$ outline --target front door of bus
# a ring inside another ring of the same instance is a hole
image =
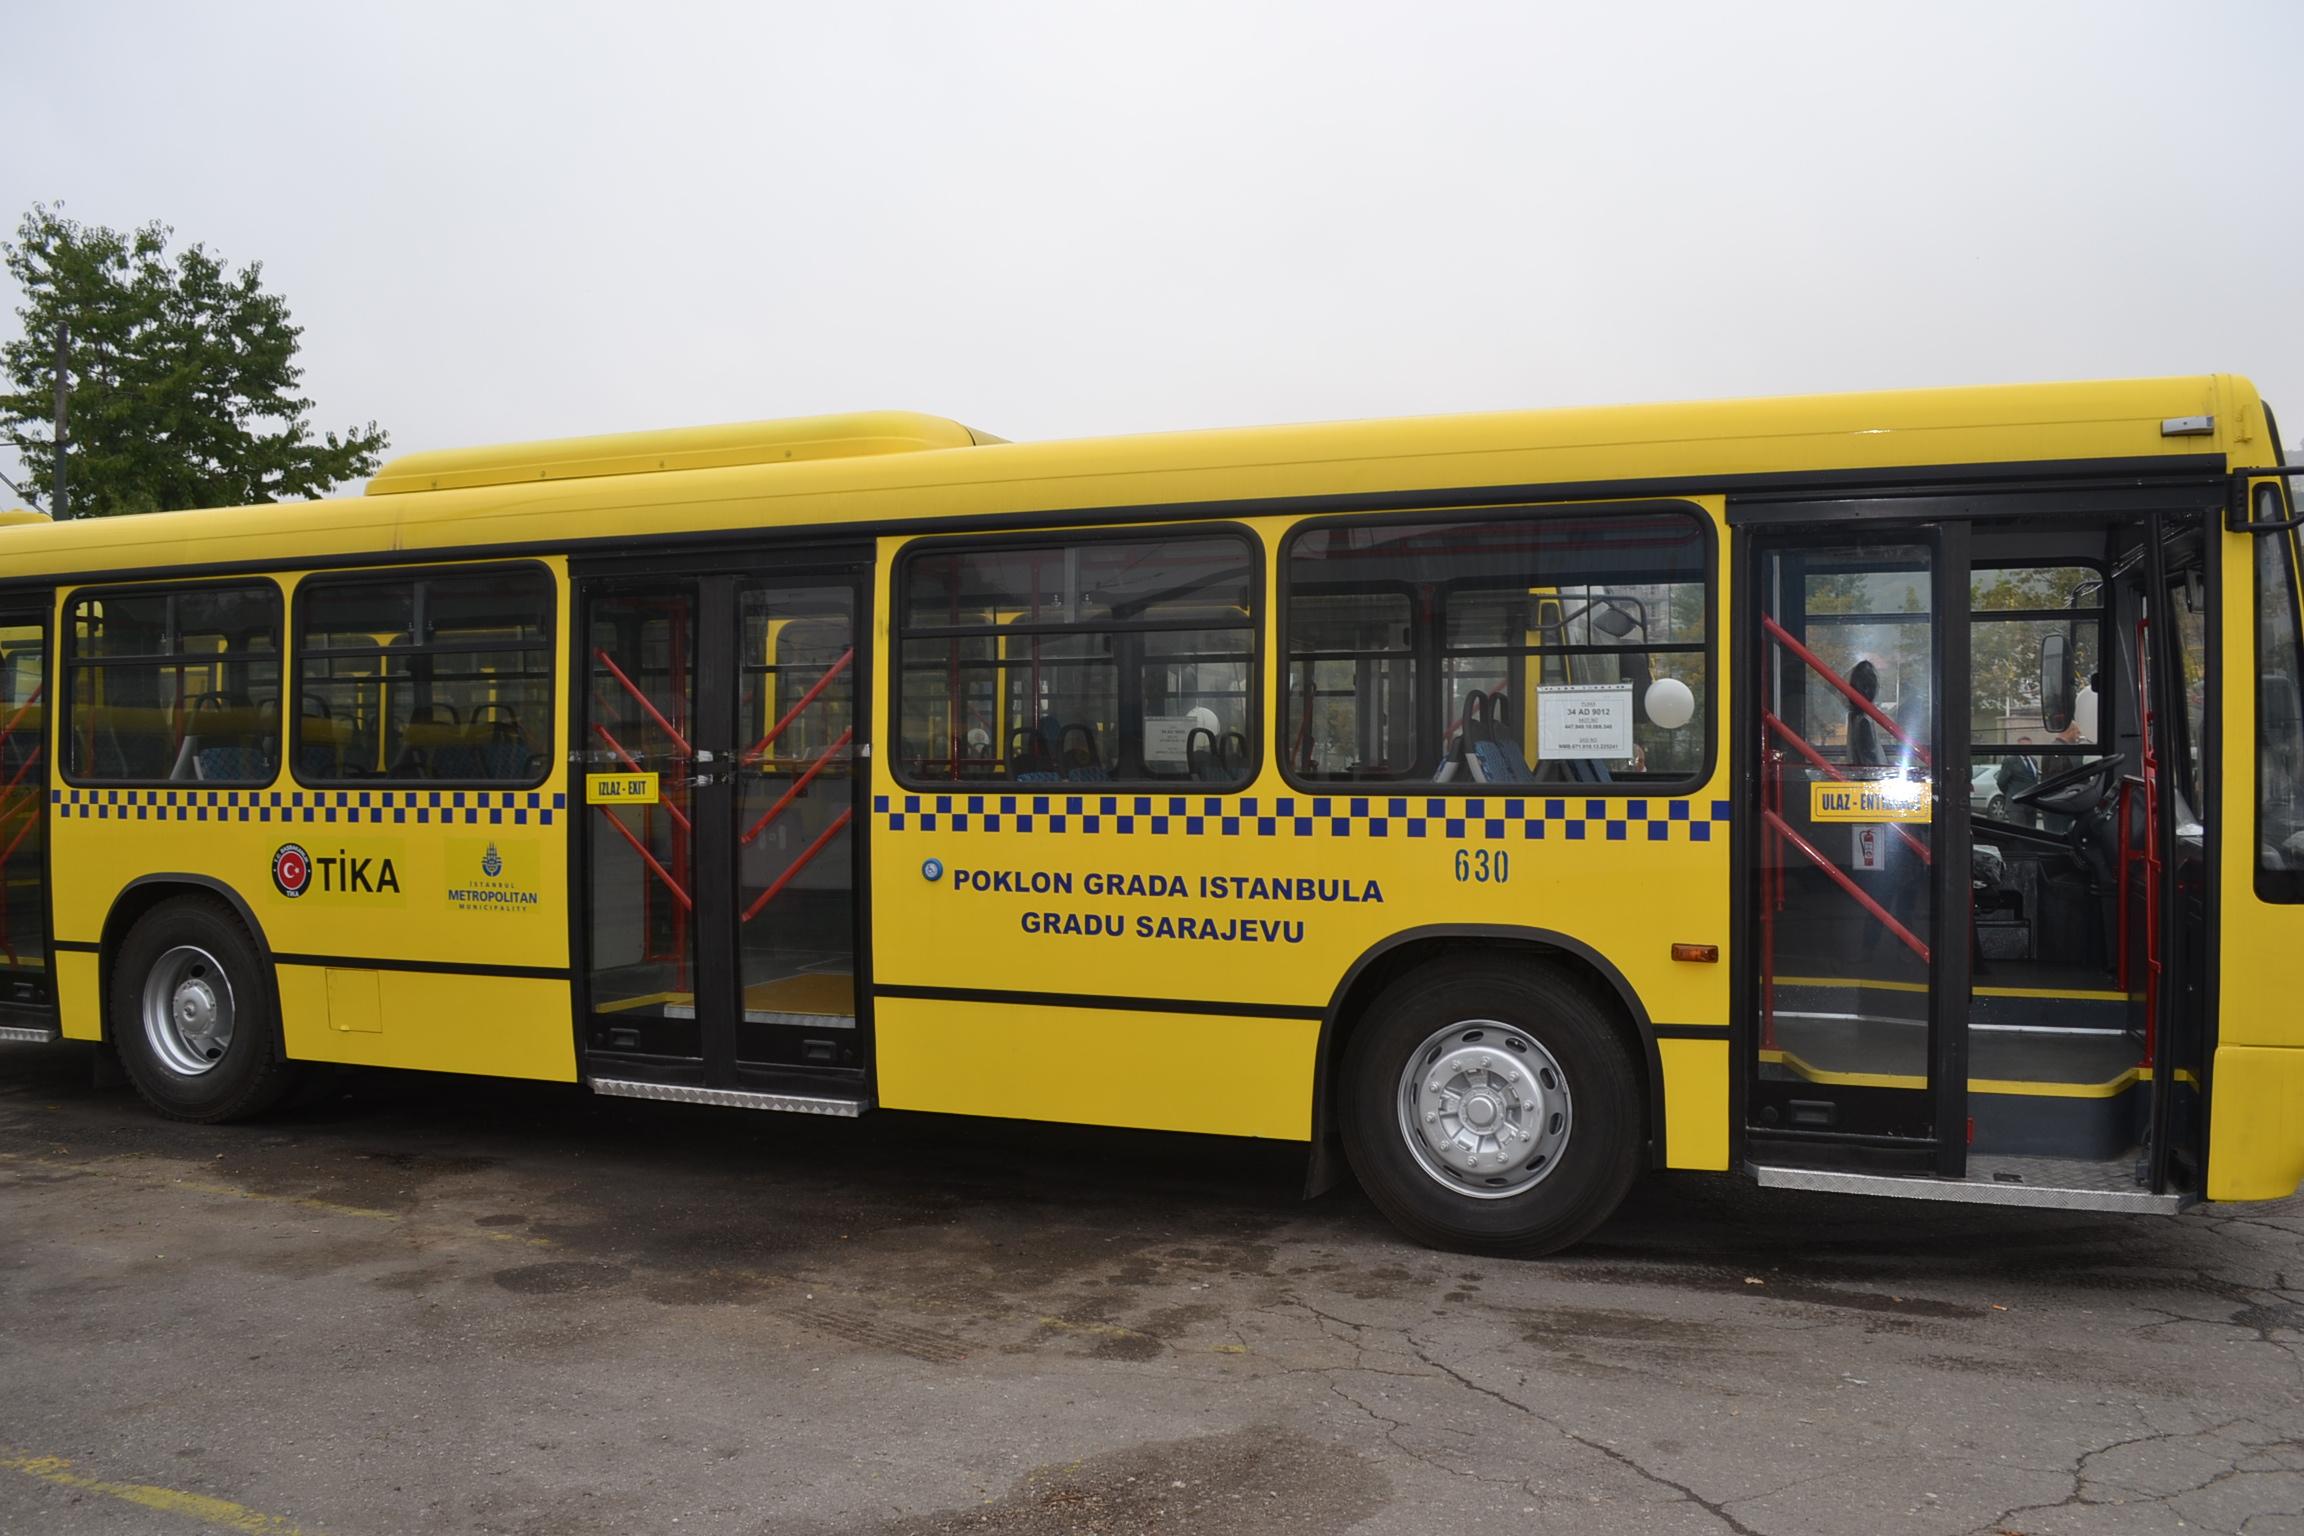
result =
[[[1966,901],[1967,878],[1966,791],[1947,776],[1966,760],[1966,717],[1942,679],[1966,676],[1966,530],[1952,526],[1886,531],[1864,542],[1761,535],[1752,549],[1743,648],[1752,682],[1740,689],[1752,833],[1747,891],[1756,1024],[1747,1095],[1747,1130],[1774,1157],[1816,1146],[1864,1146],[1877,1167],[1958,1176],[1965,1166]]]
[[[49,802],[45,742],[47,637],[51,602],[45,593],[29,598],[19,595],[0,604],[0,1037],[49,1038],[53,1030],[48,940],[46,828]]]
[[[579,663],[585,803],[581,820],[586,988],[581,1017],[587,1074],[596,1079],[732,1092],[819,1093],[862,1082],[867,1050],[858,1027],[856,766],[864,723],[857,629],[863,587],[852,567],[582,579]]]

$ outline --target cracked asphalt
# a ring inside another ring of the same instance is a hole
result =
[[[594,1098],[572,1088],[381,1073],[351,1075],[321,1101],[260,1124],[206,1129],[156,1121],[123,1089],[93,1087],[82,1047],[0,1047],[0,1532],[76,1532],[903,1533],[1639,1532],[1644,1533],[2304,1533],[2304,1201],[2155,1218],[1884,1205],[1676,1174],[1645,1180],[1622,1213],[1571,1255],[1523,1264],[1431,1253],[1401,1243],[1354,1191],[1301,1202],[1297,1153],[1257,1144],[878,1114],[850,1124]]]

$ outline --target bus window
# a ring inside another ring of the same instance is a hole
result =
[[[2299,600],[2293,532],[2255,535],[2259,701],[2257,714],[2259,894],[2269,900],[2304,902],[2304,809],[2304,641],[2299,632]],[[2258,518],[2271,521],[2287,515],[2276,490],[2258,493],[2271,505],[2259,507]]]
[[[297,597],[298,695],[295,760],[297,778],[306,783],[361,781],[530,785],[544,779],[551,747],[552,577],[539,566],[518,566],[482,572],[315,579],[302,584]]]
[[[1192,532],[1031,543],[938,541],[909,556],[901,571],[899,662],[900,769],[907,781],[1238,785],[1251,777],[1255,758],[1253,547],[1241,534]]]
[[[1378,590],[1359,593],[1299,596],[1291,604],[1286,719],[1288,763],[1292,772],[1305,777],[1385,777],[1407,771],[1416,756],[1415,687],[1411,597],[1405,590]]]
[[[163,782],[184,780],[244,784],[269,783],[278,758],[280,596],[275,585],[259,584],[81,595],[72,604],[68,626],[70,692],[64,738],[69,776],[86,782]]]
[[[1288,769],[1298,780],[1423,780],[1469,788],[1506,782],[1655,786],[1700,778],[1707,764],[1708,542],[1701,518],[1690,512],[1608,512],[1442,522],[1318,524],[1291,540],[1287,559]]]

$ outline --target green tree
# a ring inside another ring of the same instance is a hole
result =
[[[71,516],[102,515],[316,497],[347,480],[373,473],[389,438],[376,424],[315,436],[308,418],[314,402],[300,395],[299,336],[283,298],[263,290],[260,262],[234,271],[199,244],[169,254],[170,227],[154,222],[128,233],[72,220],[36,203],[0,253],[20,292],[21,338],[0,346],[0,437],[20,454],[32,494],[48,507],[53,495],[53,378],[58,327],[69,325],[67,491]]]

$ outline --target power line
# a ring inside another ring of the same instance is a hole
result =
[[[22,499],[25,505],[35,511],[41,510],[30,493],[17,485],[4,475],[0,475],[0,485],[4,485],[10,493]]]

